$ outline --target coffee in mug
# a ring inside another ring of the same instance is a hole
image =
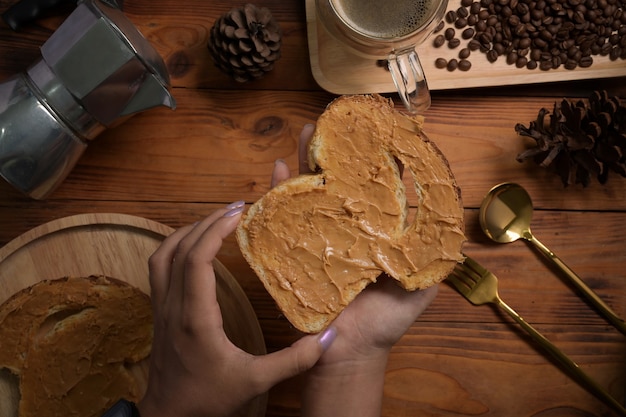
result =
[[[432,0],[389,0],[385,1],[371,0],[333,0],[331,3],[337,14],[341,18],[356,31],[373,38],[389,39],[394,38],[401,38],[418,30],[425,24],[432,13]]]
[[[359,56],[374,60],[386,59],[390,72],[399,94],[408,111],[414,113],[428,109],[430,103],[430,95],[424,74],[416,52],[415,47],[423,42],[432,32],[443,17],[447,7],[447,0],[316,0],[317,16],[324,26],[333,37]]]

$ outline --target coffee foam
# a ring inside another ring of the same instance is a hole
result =
[[[332,0],[333,5],[339,16],[351,27],[358,32],[371,37],[380,38],[391,38],[402,37],[415,31],[424,25],[433,12],[432,8],[434,5],[432,0]]]

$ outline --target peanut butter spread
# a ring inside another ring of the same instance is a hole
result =
[[[324,325],[333,318],[369,283],[375,280],[383,272],[395,279],[407,290],[423,289],[440,282],[462,258],[461,247],[465,239],[463,231],[463,211],[458,190],[446,160],[434,145],[421,132],[422,118],[406,116],[394,110],[387,101],[378,96],[355,96],[348,98],[342,97],[332,103],[319,120],[309,150],[310,167],[318,173],[288,180],[266,194],[250,211],[249,216],[241,225],[247,233],[248,241],[244,254],[253,266],[262,264],[264,268],[256,268],[270,293],[291,322],[302,330],[312,330],[298,322],[310,322],[320,315],[326,316]],[[404,174],[412,177],[418,201],[417,210],[409,210],[399,168],[394,158],[404,165]]]
[[[43,281],[16,294],[0,307],[0,368],[7,368],[19,378],[19,417],[70,416],[99,416],[121,397],[137,401],[143,394],[143,386],[133,367],[149,355],[152,341],[152,317],[149,297],[137,289],[119,281],[101,277],[88,277]]]

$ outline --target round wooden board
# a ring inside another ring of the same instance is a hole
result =
[[[0,305],[15,293],[40,281],[71,276],[79,277],[94,275],[103,275],[125,281],[149,294],[150,290],[148,275],[148,258],[159,246],[161,241],[174,230],[160,223],[139,217],[121,214],[83,214],[59,219],[32,229],[0,248]],[[255,313],[245,294],[234,277],[217,259],[214,264],[217,280],[217,296],[224,320],[224,328],[231,341],[243,350],[256,355],[266,353],[264,339]],[[8,379],[5,371],[0,377],[0,417],[12,417],[7,412],[7,408],[15,409],[16,399],[15,382]],[[256,417],[264,415],[267,402],[267,394],[254,400],[236,415],[244,417]]]

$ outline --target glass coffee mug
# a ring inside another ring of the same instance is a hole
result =
[[[416,113],[426,110],[430,105],[431,100],[425,76],[415,49],[419,45],[429,36],[444,16],[447,6],[447,0],[316,0],[317,17],[332,36],[343,45],[359,56],[374,60],[386,60],[393,80],[401,99],[409,112]]]

